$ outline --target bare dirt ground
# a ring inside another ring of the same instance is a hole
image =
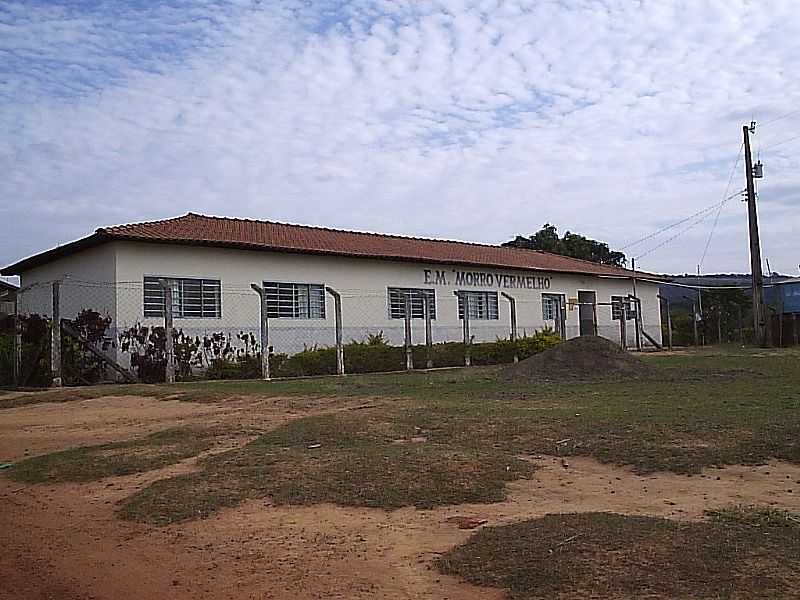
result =
[[[476,587],[440,574],[431,564],[437,556],[467,539],[472,531],[459,528],[459,517],[473,517],[492,526],[556,512],[605,511],[693,520],[701,518],[704,510],[732,503],[765,505],[800,511],[800,466],[778,462],[757,466],[710,469],[692,477],[661,473],[639,477],[628,469],[601,464],[588,458],[525,457],[541,466],[530,479],[510,483],[510,499],[501,503],[452,506],[430,510],[407,508],[395,510],[344,508],[326,504],[311,506],[272,506],[268,500],[250,501],[206,519],[162,528],[123,521],[114,516],[114,504],[152,481],[194,469],[198,457],[155,471],[79,484],[25,485],[0,476],[0,534],[5,545],[0,557],[0,599],[49,599],[238,598],[294,600],[341,598],[502,599],[504,590]],[[241,398],[209,405],[127,396],[57,404],[33,405],[0,411],[0,459],[4,461],[94,443],[121,439],[179,425],[235,424],[249,429],[267,429],[299,416],[358,408],[365,399],[327,400]],[[244,440],[228,440],[208,452],[219,452]]]

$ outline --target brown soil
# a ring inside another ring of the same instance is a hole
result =
[[[533,381],[550,380],[583,380],[614,379],[645,376],[651,373],[651,368],[640,359],[623,350],[616,344],[604,338],[596,336],[581,336],[561,343],[543,352],[534,355],[514,365],[508,366],[501,370],[501,376],[505,381],[516,380],[529,380]]]
[[[207,519],[161,528],[123,521],[113,516],[116,503],[155,480],[197,470],[197,457],[160,470],[91,482],[33,486],[17,483],[0,475],[0,533],[5,549],[0,555],[0,599],[228,599],[308,600],[326,598],[358,599],[502,599],[503,590],[473,586],[455,577],[443,576],[434,568],[437,557],[465,541],[476,531],[459,528],[465,524],[501,525],[560,512],[601,511],[700,520],[704,510],[734,503],[766,505],[800,511],[800,466],[775,461],[762,466],[712,469],[691,477],[662,473],[638,477],[629,469],[605,465],[587,458],[526,457],[540,467],[529,479],[510,483],[507,502],[440,507],[434,510],[345,508],[326,504],[310,506],[275,506],[268,500],[252,500]],[[66,404],[3,410],[3,427],[10,432],[9,422],[26,423],[37,435],[0,436],[8,456],[22,456],[26,448],[32,455],[172,427],[178,420],[187,424],[240,424],[268,428],[301,415],[352,409],[364,400],[310,402],[253,399],[206,405],[117,398]],[[86,423],[87,410],[95,415],[91,426]],[[55,435],[52,440],[45,434],[50,427]]]

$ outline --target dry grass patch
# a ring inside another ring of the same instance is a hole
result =
[[[770,599],[790,596],[800,588],[800,527],[788,518],[763,518],[763,511],[749,509],[723,510],[724,516],[709,522],[689,523],[649,517],[627,516],[609,513],[558,514],[504,526],[485,528],[441,558],[437,566],[445,573],[459,576],[476,585],[505,588],[510,599],[521,600],[585,597],[599,598],[642,597],[657,599],[687,598]]]
[[[184,428],[172,428],[137,439],[76,448],[29,458],[13,465],[7,472],[9,477],[15,480],[28,483],[46,483],[72,481],[91,481],[113,476],[120,476],[158,469],[196,455],[210,448],[215,442],[215,438],[221,432],[208,429]]]
[[[222,507],[232,506],[247,498],[270,498],[275,504],[309,504],[330,502],[342,505],[391,509],[406,506],[428,507],[469,502],[495,502],[505,498],[505,483],[528,475],[534,468],[530,465],[505,452],[410,440],[416,431],[412,428],[403,429],[397,422],[387,422],[382,413],[362,411],[359,415],[331,415],[310,417],[291,422],[263,435],[241,448],[210,457],[203,461],[204,470],[194,474],[157,481],[126,500],[118,508],[123,518],[161,524],[208,516]]]

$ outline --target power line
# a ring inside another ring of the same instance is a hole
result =
[[[793,115],[800,113],[800,109],[796,109],[798,110],[793,110],[789,112],[774,118],[768,121],[759,124],[760,128]]]
[[[637,260],[663,247],[693,228],[705,221],[711,213],[710,210],[716,208],[720,208],[732,198],[738,196],[740,192],[738,192],[729,196],[719,203],[716,204],[709,209],[701,212],[705,213],[692,222],[686,227],[678,232],[674,235],[666,239],[662,242],[644,252],[636,257]]]
[[[800,134],[766,146],[764,146],[759,148],[759,151],[764,151],[784,144],[795,140],[800,138]]]
[[[687,217],[660,229],[637,240],[620,247],[620,250],[625,250],[631,247],[638,245],[643,242],[658,236],[663,233],[697,217],[705,213],[712,211],[720,206],[723,202],[719,202],[706,207]]]
[[[741,158],[741,154],[743,143],[739,146],[736,156],[722,200],[712,205],[706,207],[687,217],[676,222],[661,228],[639,239],[622,246],[619,250],[624,250],[638,245],[646,241],[654,238],[669,230],[681,225],[718,208],[718,215],[726,202],[730,199],[727,195],[736,169]],[[654,250],[662,246],[662,244],[646,252],[647,255]],[[674,239],[683,232],[667,240],[668,241]]]
[[[729,199],[728,194],[735,172],[741,159],[742,154],[741,154],[744,143],[742,143],[739,148],[735,161],[730,173],[728,182],[723,195],[724,199],[717,212],[702,255],[698,264],[701,268],[706,256],[716,228],[718,223],[719,218],[723,208]]]

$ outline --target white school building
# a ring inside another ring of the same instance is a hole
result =
[[[640,299],[642,328],[660,344],[661,322],[657,282],[636,280],[632,271],[529,249],[336,230],[263,221],[210,217],[191,213],[173,219],[101,228],[87,237],[32,256],[3,269],[2,274],[21,277],[20,313],[53,314],[49,282],[60,281],[60,317],[72,318],[86,308],[109,316],[113,334],[135,325],[163,326],[164,294],[161,280],[168,280],[173,291],[174,327],[199,337],[220,332],[235,337],[239,332],[259,332],[260,303],[250,284],[262,285],[267,295],[270,340],[275,352],[293,353],[307,347],[333,346],[335,333],[332,289],[341,295],[344,342],[382,333],[392,344],[403,344],[406,294],[411,296],[413,343],[425,343],[423,296],[429,299],[433,342],[461,341],[464,303],[469,307],[470,332],[476,342],[510,337],[510,297],[515,301],[518,336],[548,327],[562,331],[566,338],[595,332],[616,342],[620,340],[619,312],[608,303],[634,294]],[[626,313],[628,345],[635,344],[634,309]]]

